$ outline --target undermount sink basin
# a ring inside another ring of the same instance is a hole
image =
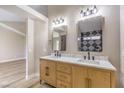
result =
[[[48,57],[56,60],[60,60],[71,61],[83,63],[94,64],[100,65],[99,64],[101,63],[99,61],[93,60],[85,60],[77,58],[67,57],[60,57],[54,56],[50,56]]]
[[[91,60],[84,60],[80,59],[76,61],[79,62],[92,64],[100,64],[100,62],[99,61]]]
[[[58,58],[55,56],[49,56],[49,58]]]
[[[59,59],[64,57],[58,56],[52,56],[54,55],[48,57],[50,58]]]

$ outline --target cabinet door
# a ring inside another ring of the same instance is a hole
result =
[[[89,81],[88,79],[89,85],[88,83],[89,87],[94,88],[110,88],[110,72],[108,71],[104,71],[97,69],[88,69],[88,75]]]
[[[87,68],[78,66],[73,66],[72,69],[72,80],[73,78],[72,86],[75,88],[87,88],[88,87],[88,83],[87,72]]]
[[[56,78],[56,66],[55,62],[42,60],[41,63],[41,80],[44,80],[48,83],[54,86],[56,86],[56,80],[55,82]]]

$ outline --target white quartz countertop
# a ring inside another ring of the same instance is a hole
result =
[[[93,60],[95,61],[91,60],[81,60],[81,58],[73,57],[62,57],[48,56],[43,56],[45,57],[40,57],[40,59],[50,60],[53,61],[67,63],[80,65],[85,66],[93,67],[97,68],[110,70],[115,71],[116,71],[116,69],[109,61],[105,60]]]

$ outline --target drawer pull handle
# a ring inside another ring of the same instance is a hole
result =
[[[89,79],[87,77],[85,82],[86,88],[89,88]]]
[[[90,89],[92,87],[92,83],[91,79],[88,79],[88,85]]]

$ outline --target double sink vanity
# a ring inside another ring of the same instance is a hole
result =
[[[76,57],[68,57],[60,56],[62,57],[54,56],[50,55],[50,56],[41,57],[40,60],[40,76],[41,82],[44,81],[49,84],[55,87],[62,88],[109,88],[116,87],[116,74],[115,76],[116,68],[107,60],[83,60],[82,58]]]
[[[90,52],[95,52],[95,53],[99,52],[103,52],[103,33],[104,33],[103,29],[104,21],[104,17],[100,16],[98,16],[94,17],[88,18],[84,20],[79,20],[76,25],[77,26],[76,35],[77,40],[75,41],[70,41],[67,39],[68,29],[67,30],[68,26],[66,25],[53,27],[52,40],[52,49],[55,53],[56,51],[55,55],[53,55],[42,57],[40,59],[40,76],[41,82],[44,81],[49,84],[55,87],[62,88],[109,88],[116,87],[116,68],[110,63],[108,59],[107,60],[101,59],[96,59],[93,55],[91,59],[90,56]],[[86,52],[88,52],[88,56],[78,57],[65,56],[61,56],[58,51],[67,51],[68,53],[67,45],[69,49],[69,47],[71,47],[68,42],[72,42],[70,43],[77,42],[77,48],[74,48],[77,50],[83,53]],[[104,55],[109,55],[107,54],[101,53]]]

